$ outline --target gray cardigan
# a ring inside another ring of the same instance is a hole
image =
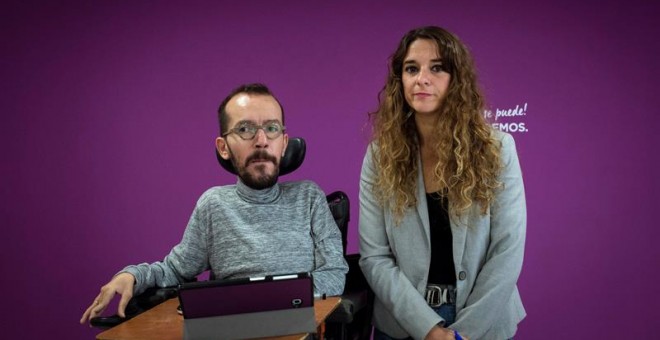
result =
[[[499,179],[504,185],[496,194],[496,198],[486,215],[481,215],[478,207],[474,206],[469,214],[456,221],[452,219],[453,251],[457,282],[456,322],[449,327],[473,340],[486,339],[507,339],[513,337],[517,329],[517,325],[526,315],[516,285],[522,266],[526,226],[526,208],[523,181],[513,138],[508,134],[495,131],[502,144],[501,155],[504,166]],[[373,195],[372,188],[377,173],[372,159],[375,145],[371,144],[368,149],[363,162],[360,185],[360,217],[359,224],[361,260],[360,265],[368,282],[375,292],[374,324],[377,328],[395,338],[411,337],[422,340],[433,326],[443,321],[426,303],[423,296],[427,282],[430,260],[429,220],[420,160],[417,187],[417,206],[405,212],[400,226],[395,226],[392,213],[380,206]]]

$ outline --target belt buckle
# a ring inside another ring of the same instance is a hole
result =
[[[426,289],[426,293],[425,295],[426,301],[430,307],[436,308],[447,302],[447,289],[443,290],[441,287],[434,285],[428,285]]]

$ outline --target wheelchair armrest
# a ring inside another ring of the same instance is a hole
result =
[[[350,292],[342,294],[339,306],[330,314],[326,320],[328,322],[347,323],[352,323],[355,315],[368,305],[368,292],[365,288],[365,290]]]
[[[125,311],[126,317],[122,319],[119,315],[115,314],[111,316],[101,316],[93,318],[89,321],[91,325],[97,328],[106,329],[114,327],[142,313],[171,298],[178,296],[178,291],[177,287],[167,287],[165,288],[150,288],[141,294],[133,297],[128,303]]]
[[[370,309],[366,312],[370,314],[373,302],[373,294],[359,266],[360,254],[353,254],[344,256],[350,269],[346,277],[346,283],[344,292],[341,296],[341,300],[340,304],[335,311],[328,316],[327,321],[341,323],[352,323],[355,315],[365,308]]]

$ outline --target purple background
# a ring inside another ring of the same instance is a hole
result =
[[[357,252],[358,184],[360,168],[369,133],[366,113],[376,107],[376,95],[384,83],[387,59],[400,37],[412,27],[431,24],[444,26],[459,35],[472,49],[491,108],[511,108],[528,103],[527,115],[510,121],[523,121],[528,131],[514,133],[525,178],[528,206],[528,236],[524,266],[519,285],[528,316],[520,326],[516,339],[588,338],[595,339],[657,337],[660,299],[657,289],[660,263],[660,229],[653,213],[658,211],[658,144],[652,133],[658,131],[658,41],[657,6],[648,1],[602,2],[515,1],[505,4],[437,1],[350,2],[346,1],[274,1],[179,3],[161,1],[5,2],[0,7],[2,143],[1,192],[3,322],[3,338],[91,339],[98,331],[78,324],[79,317],[104,283],[125,264],[160,260],[179,240],[197,198],[208,187],[236,182],[219,168],[213,154],[213,141],[217,134],[216,108],[225,95],[239,83],[258,81],[267,83],[285,106],[289,134],[307,138],[308,156],[301,169],[283,179],[314,179],[327,193],[340,189],[350,194],[352,213],[349,252]]]

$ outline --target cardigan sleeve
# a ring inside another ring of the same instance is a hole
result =
[[[377,201],[372,189],[376,176],[376,171],[373,159],[373,144],[368,150],[364,160],[360,182],[360,218],[359,223],[360,245],[360,265],[366,279],[377,297],[405,331],[415,339],[423,339],[434,326],[443,321],[428,305],[425,300],[398,265],[396,257],[393,253],[387,236],[385,210]],[[390,334],[396,337],[406,337],[406,334]]]

